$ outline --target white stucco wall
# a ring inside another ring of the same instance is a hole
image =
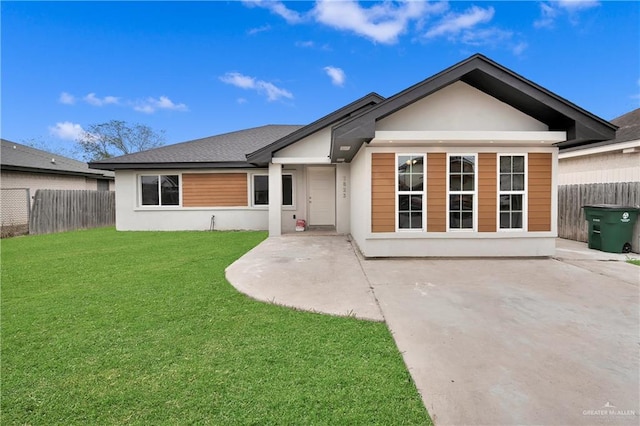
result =
[[[371,217],[370,204],[371,196],[370,155],[367,151],[367,146],[363,145],[355,156],[350,164],[350,180],[351,184],[350,193],[350,233],[357,244],[364,243],[365,239],[371,228]]]
[[[116,189],[116,228],[123,231],[130,230],[210,230],[211,217],[215,215],[215,230],[268,230],[268,206],[251,206],[252,191],[251,184],[253,174],[268,174],[268,170],[256,169],[234,170],[234,172],[248,173],[248,183],[247,194],[250,206],[242,207],[191,207],[187,208],[179,206],[158,207],[154,206],[139,206],[138,174],[175,174],[203,172],[208,173],[216,172],[211,170],[152,170],[136,171],[126,170],[116,171],[115,185]],[[295,232],[294,214],[298,218],[304,218],[306,211],[306,185],[303,166],[286,165],[283,169],[282,174],[292,173],[294,177],[294,207],[282,207],[282,232]],[[223,174],[229,170],[218,170]]]
[[[560,158],[559,163],[559,185],[602,183],[629,182],[640,182],[640,152],[624,153],[620,150],[615,152],[608,152],[591,155],[566,158]]]
[[[350,191],[351,184],[350,173],[350,164],[336,164],[336,231],[342,234],[348,234],[350,231]]]
[[[282,149],[274,154],[274,157],[279,158],[287,157],[292,158],[324,158],[329,157],[330,153],[331,139],[331,128],[327,127],[304,138],[294,144]]]
[[[376,130],[389,131],[525,131],[548,131],[548,126],[508,105],[463,82],[458,81],[424,98],[381,120],[377,123]]]
[[[0,177],[0,184],[1,188],[28,188],[33,201],[36,190],[41,189],[72,190],[97,190],[97,180],[81,176],[66,175],[43,173],[35,173],[11,171],[2,171]],[[114,191],[115,185],[111,180],[109,189]]]

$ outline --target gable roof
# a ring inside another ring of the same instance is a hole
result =
[[[180,143],[90,163],[92,167],[109,170],[122,169],[178,168],[237,167],[253,167],[245,161],[247,155],[288,135],[303,127],[299,125],[267,125]]]
[[[88,164],[80,161],[17,143],[2,139],[0,153],[2,170],[9,171],[17,171],[39,173],[50,173],[68,175],[84,176],[98,179],[102,178],[107,179],[113,179],[114,173],[89,168]]]
[[[568,140],[557,144],[560,148],[570,147],[614,138],[616,126],[594,115],[561,97],[534,83],[480,54],[475,54],[469,58],[391,97],[371,108],[366,112],[334,127],[331,158],[344,157],[346,162],[350,162],[362,143],[367,143],[375,137],[375,122],[457,81],[462,81],[491,96],[548,125],[550,130],[567,131]],[[339,151],[339,145],[348,145],[352,148],[347,153]]]
[[[247,155],[247,161],[251,163],[265,165],[270,161],[274,153],[297,142],[302,139],[326,127],[347,119],[359,114],[384,100],[384,98],[376,93],[372,92],[361,98],[319,119],[308,125],[301,128],[282,138]]]

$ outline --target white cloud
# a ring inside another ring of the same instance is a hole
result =
[[[66,92],[62,92],[59,97],[59,102],[63,104],[71,105],[75,104],[76,100],[75,96],[72,95]]]
[[[489,7],[485,9],[477,6],[473,6],[464,12],[459,14],[455,13],[449,13],[437,24],[426,32],[425,38],[433,38],[441,36],[455,36],[463,31],[467,31],[480,24],[490,22],[494,15],[495,11],[493,7]]]
[[[153,97],[149,97],[143,101],[139,101],[135,103],[133,109],[136,111],[151,114],[159,110],[187,111],[188,111],[188,107],[183,103],[175,103],[165,96],[161,96],[157,99]]]
[[[295,46],[298,47],[306,48],[310,48],[314,47],[315,43],[312,41],[297,41],[296,43],[295,41]]]
[[[225,75],[220,77],[220,80],[225,83],[229,84],[245,89],[251,89],[256,88],[256,80],[252,77],[246,76],[236,72],[227,72]]]
[[[290,24],[294,24],[302,22],[304,19],[303,15],[298,12],[293,10],[286,7],[282,2],[274,0],[243,0],[244,4],[251,7],[254,6],[261,7],[267,9],[283,18]]]
[[[85,135],[86,133],[80,124],[73,123],[68,121],[63,122],[59,122],[54,126],[49,127],[49,134],[60,139],[69,140],[75,141]]]
[[[89,93],[83,98],[85,102],[91,105],[96,106],[101,106],[111,104],[119,104],[119,98],[112,96],[106,96],[102,98],[97,97],[95,93]]]
[[[327,66],[323,68],[326,73],[330,78],[332,82],[332,84],[338,86],[342,87],[344,85],[346,78],[344,71],[340,68],[331,66]]]
[[[593,0],[558,0],[557,5],[562,8],[573,11],[587,9],[599,6],[601,2]]]
[[[250,35],[254,35],[263,32],[271,30],[271,26],[267,24],[265,25],[248,30],[247,34]]]
[[[513,46],[511,50],[517,56],[521,55],[524,52],[528,46],[529,45],[525,42],[523,42],[521,41]]]
[[[237,99],[236,102],[241,105],[246,103],[248,102],[246,98],[241,97]]]
[[[596,7],[600,6],[600,2],[593,0],[559,0],[557,1],[540,3],[540,8],[541,16],[533,24],[535,28],[549,28],[553,27],[557,18],[565,12],[568,16],[570,21],[573,25],[577,25],[579,21],[578,16],[579,12]]]
[[[224,83],[232,85],[246,90],[249,89],[255,90],[261,94],[266,95],[268,101],[275,101],[284,98],[293,99],[292,93],[285,89],[277,87],[277,86],[270,82],[259,80],[253,77],[247,76],[237,72],[226,72],[228,73],[218,78]]]
[[[354,32],[356,34],[384,44],[395,44],[398,40],[398,36],[405,33],[410,22],[422,18],[429,13],[439,13],[447,8],[447,4],[442,2],[432,3],[417,1],[403,2],[397,6],[390,2],[376,4],[368,8],[363,7],[357,2],[352,0],[342,1],[333,1],[319,0],[312,13],[317,21],[333,28]]]

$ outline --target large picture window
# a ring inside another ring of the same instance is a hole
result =
[[[399,230],[408,229],[424,229],[424,155],[397,155],[397,227]]]
[[[500,155],[499,160],[499,229],[523,229],[524,217],[525,185],[525,155]]]
[[[458,229],[474,229],[474,211],[476,192],[476,183],[477,179],[476,174],[477,169],[476,164],[476,155],[450,155],[448,167],[449,173],[449,180],[448,187],[449,191],[448,216],[448,228],[453,230]]]
[[[258,206],[269,205],[269,175],[253,175],[253,205]],[[294,195],[293,174],[282,174],[282,205],[290,207],[294,205]]]
[[[145,175],[140,176],[141,198],[141,204],[144,206],[177,206],[180,204],[179,181],[179,175]]]

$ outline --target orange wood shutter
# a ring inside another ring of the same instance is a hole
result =
[[[248,206],[247,173],[206,173],[198,174],[193,173],[182,175],[183,201],[183,207],[205,207]]]
[[[427,160],[427,232],[446,232],[446,187],[447,183],[446,168],[446,153],[427,153]]]
[[[496,232],[497,198],[497,153],[480,153],[478,161],[478,232]]]
[[[371,167],[371,232],[395,232],[395,176],[396,170],[395,157],[395,153],[373,153]]]
[[[552,153],[528,153],[528,231],[534,232],[539,231],[551,231],[551,225],[552,163]]]

